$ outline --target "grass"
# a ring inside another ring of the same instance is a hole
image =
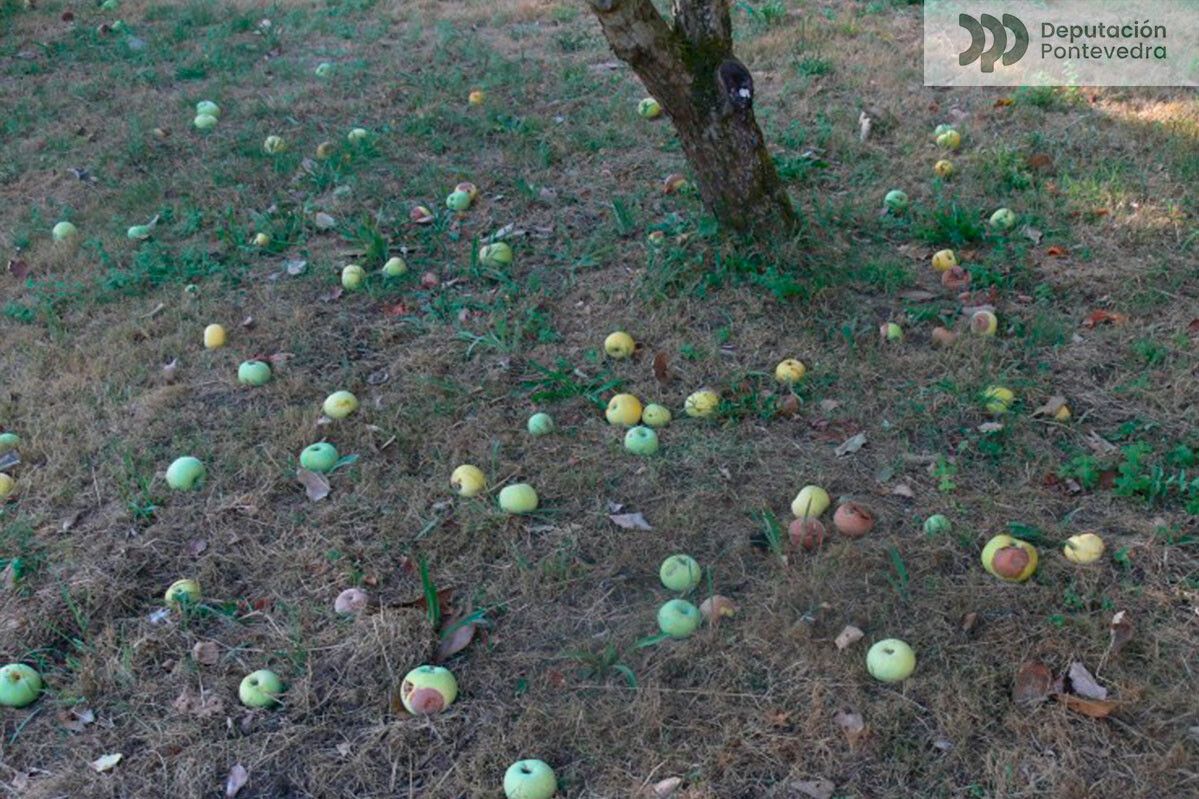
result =
[[[124,0],[115,14],[58,0],[0,2],[1,244],[29,275],[0,274],[0,428],[22,435],[16,494],[0,506],[0,659],[37,665],[49,690],[33,707],[0,713],[0,785],[17,796],[218,796],[234,763],[250,772],[243,796],[494,796],[509,762],[539,756],[556,767],[565,797],[633,796],[663,777],[682,777],[681,799],[796,796],[800,782],[829,778],[838,798],[1186,796],[1194,792],[1191,671],[1199,645],[1190,619],[1199,587],[1195,291],[1199,270],[1195,152],[1199,105],[1187,92],[1092,89],[934,92],[919,86],[919,4],[894,1],[851,6],[757,0],[732,4],[738,54],[755,73],[758,115],[804,224],[794,240],[723,239],[692,189],[664,195],[663,178],[688,171],[670,126],[635,115],[644,89],[612,59],[590,13],[572,3],[336,0],[306,5]],[[706,570],[696,601],[717,592],[736,602],[738,614],[681,642],[657,634],[658,563],[674,551],[691,553]],[[797,552],[786,535],[790,498],[806,482],[871,505],[881,522],[868,537]],[[1120,701],[1111,719],[1090,719],[1056,702],[1028,710],[1009,699],[1016,669],[1035,656],[1058,672],[1080,659]],[[447,659],[462,692],[449,711],[427,721],[406,716],[395,697],[400,680],[467,624],[478,626],[469,646]],[[631,457],[602,411],[617,390],[674,410],[656,457]],[[982,544],[1001,531],[1035,542],[1042,565],[1027,585],[999,584],[977,564]],[[325,501],[309,502],[293,476],[302,447],[325,438],[344,456]],[[895,687],[871,682],[863,664],[867,645],[894,636],[914,645],[919,671]],[[242,676],[269,666],[289,685],[282,710],[248,712],[236,702]],[[965,134],[952,180],[934,178],[933,127],[953,119]],[[955,248],[973,283],[965,299],[944,291],[927,260],[943,247]],[[182,453],[202,458],[210,478],[199,493],[169,492],[162,473]],[[493,493],[510,482],[531,482],[542,499],[537,514],[511,519],[496,508]],[[1099,531],[1109,548],[1100,563],[1079,568],[1055,551],[1071,533]],[[473,501],[453,496],[447,477],[462,462],[480,466],[491,488]],[[356,416],[318,425],[322,397],[346,387],[363,402]],[[205,597],[181,614],[163,608],[165,586],[195,576]],[[1000,334],[986,339],[964,332],[964,306],[994,305]],[[273,382],[255,390],[235,383],[240,361],[275,356]],[[800,357],[809,371],[792,398],[769,377],[782,357]],[[722,395],[715,419],[687,419],[684,398],[705,385]],[[444,196],[462,179],[479,184],[481,199],[461,217],[444,210]],[[501,230],[517,255],[509,267],[482,266],[477,249]],[[351,585],[372,596],[367,613],[340,618],[332,600]],[[605,359],[601,341],[622,328],[641,344],[630,360]],[[995,419],[979,399],[995,383],[1017,392],[1014,409]],[[1118,609],[1135,620],[1134,640],[1111,656],[1109,622]],[[222,119],[207,136],[190,126],[195,102],[218,101]],[[861,714],[870,734],[852,746],[835,720],[841,710]],[[364,291],[336,292],[345,263],[368,269]],[[882,196],[897,187],[911,197],[908,214],[880,216]],[[532,439],[524,423],[538,409],[554,415],[556,433]],[[1006,235],[986,225],[996,207],[1012,207],[1022,222]],[[204,351],[201,331],[215,321],[230,330],[225,349]],[[1067,423],[1033,415],[1054,394],[1071,406]],[[62,218],[79,226],[77,242],[54,244],[48,230]],[[953,520],[950,535],[925,536],[921,523],[936,512]],[[611,513],[643,513],[652,531],[618,528]],[[928,344],[936,324],[963,331],[953,348]],[[887,320],[904,326],[903,342],[883,345],[876,331]],[[125,230],[158,215],[152,239],[133,243]],[[851,623],[866,637],[842,652],[832,642]],[[409,272],[385,281],[377,269],[399,253]],[[68,730],[68,709],[93,709],[97,722]],[[1127,313],[1123,323],[1082,324],[1097,309]],[[116,751],[125,759],[107,775],[86,764]],[[856,120],[868,106],[877,125],[862,143]],[[409,223],[414,204],[435,210],[432,225]],[[866,446],[841,456],[835,449],[860,431]],[[283,136],[286,152],[263,153],[265,136]]]

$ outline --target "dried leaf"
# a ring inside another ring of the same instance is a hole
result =
[[[22,280],[26,278],[30,270],[27,262],[22,259],[9,259],[7,266],[9,272],[16,280]]]
[[[665,384],[669,381],[670,377],[667,360],[665,353],[660,352],[655,354],[653,361],[653,374],[660,384]]]
[[[1128,315],[1118,312],[1109,311],[1102,309],[1096,309],[1082,322],[1082,326],[1086,328],[1093,328],[1102,324],[1106,324],[1121,325],[1128,321]]]
[[[609,519],[619,527],[623,529],[651,531],[653,528],[647,521],[641,512],[636,513],[616,514],[609,515]]]
[[[1103,700],[1107,698],[1108,690],[1098,684],[1096,680],[1082,663],[1074,660],[1069,667],[1068,675],[1073,692],[1078,695],[1088,699]]]
[[[652,786],[652,792],[655,799],[668,799],[683,782],[682,778],[676,777],[671,777],[659,781]]]
[[[862,630],[852,625],[848,625],[836,636],[835,643],[839,651],[844,650],[856,642],[863,638],[864,634]]]
[[[1043,237],[1043,232],[1033,227],[1027,225],[1023,227],[1021,232],[1035,245],[1039,244]]]
[[[1012,700],[1018,704],[1035,704],[1044,701],[1052,693],[1053,683],[1053,676],[1048,667],[1039,661],[1028,661],[1022,665],[1016,675],[1012,691]]]
[[[891,494],[909,499],[914,499],[915,495],[913,490],[909,484],[905,483],[899,483],[891,488]]]
[[[791,783],[791,787],[798,791],[805,796],[815,799],[831,799],[835,790],[835,784],[828,780],[819,777],[818,779],[809,781],[799,781]]]
[[[794,394],[789,394],[779,401],[777,408],[778,415],[783,418],[791,418],[798,414],[800,407],[799,398]]]
[[[1064,257],[1069,255],[1069,252],[1066,248],[1059,245],[1052,245],[1046,249],[1046,255],[1050,257]]]
[[[859,137],[861,142],[866,142],[870,135],[872,127],[872,121],[869,115],[864,111],[860,113],[858,122],[859,124]]]
[[[437,590],[437,599],[440,613],[443,617],[449,615],[452,599],[455,590],[452,586]],[[409,602],[401,603],[405,607],[412,607],[424,610],[428,610],[426,597],[422,594],[420,597]]]
[[[1012,106],[1016,103],[1013,97],[1001,97],[997,99],[993,105],[994,108],[1000,108]]]
[[[867,733],[867,729],[861,714],[843,711],[839,711],[835,714],[834,719],[845,735],[851,748],[856,748],[857,744]]]
[[[960,628],[963,632],[968,634],[974,630],[977,625],[979,616],[977,612],[970,611],[964,614],[960,622]]]
[[[1091,430],[1084,439],[1090,449],[1097,455],[1104,456],[1115,452],[1119,448],[1105,439],[1096,432]]]
[[[1044,404],[1033,410],[1033,416],[1054,416],[1067,402],[1065,397],[1058,395],[1054,395],[1047,400]]]
[[[343,287],[337,286],[319,298],[323,302],[327,303],[336,301],[343,295],[344,291]]]
[[[997,422],[986,422],[981,424],[977,428],[978,432],[985,434],[989,434],[998,432],[1004,430],[1004,424]]]
[[[124,757],[120,752],[104,755],[89,764],[96,772],[103,773],[108,771],[115,767]]]
[[[95,714],[90,708],[73,708],[66,710],[60,711],[58,717],[60,724],[63,728],[73,732],[80,733],[84,731],[87,726],[95,722]]]
[[[187,554],[193,558],[198,557],[208,549],[208,542],[203,539],[193,539],[187,544],[186,549]]]
[[[217,644],[211,641],[200,641],[193,646],[192,653],[193,658],[198,664],[209,666],[215,665],[219,659],[219,650]]]
[[[297,479],[305,488],[309,500],[315,502],[323,500],[327,497],[330,491],[330,486],[326,478],[321,474],[302,468],[297,471]]]
[[[1188,325],[1187,330],[1190,335],[1194,336],[1199,334],[1199,318],[1197,318],[1192,320]]]
[[[320,230],[328,230],[332,228],[336,225],[336,220],[330,215],[324,212],[317,212],[314,217],[315,226]]]
[[[1053,161],[1050,155],[1042,153],[1037,153],[1029,156],[1026,160],[1026,164],[1030,169],[1044,171],[1051,169],[1053,165]]]
[[[226,781],[225,793],[226,799],[233,799],[243,787],[247,784],[249,776],[248,770],[242,764],[236,764],[231,768]]]
[[[285,269],[287,274],[291,276],[297,276],[303,273],[306,269],[307,265],[307,261],[303,259],[290,259],[285,262]]]
[[[819,406],[824,412],[829,412],[841,406],[840,401],[833,399],[824,399],[820,401]]]
[[[443,662],[467,647],[473,639],[478,625],[474,622],[460,623],[461,619],[446,624],[435,658],[435,662]],[[445,629],[453,631],[446,637]]]
[[[1114,701],[1089,699],[1069,694],[1059,694],[1054,695],[1056,699],[1065,705],[1069,709],[1092,718],[1106,718],[1118,706]]]
[[[1110,624],[1110,632],[1109,655],[1113,656],[1118,655],[1122,649],[1134,636],[1135,630],[1131,620],[1125,611],[1121,610],[1114,615]]]
[[[835,448],[835,455],[842,456],[856,452],[862,448],[867,442],[866,433],[862,432],[851,437]]]

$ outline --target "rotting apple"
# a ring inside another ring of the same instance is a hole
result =
[[[514,763],[506,770],[503,781],[503,788],[506,799],[551,799],[558,790],[556,775],[551,767],[543,761],[535,759],[526,759]]]
[[[482,90],[476,89],[469,92],[468,97],[468,103],[475,106],[482,105],[486,98],[485,92]]]
[[[344,419],[359,408],[359,402],[355,395],[349,391],[341,390],[328,395],[321,407],[325,415],[333,419]]]
[[[244,361],[239,367],[237,375],[239,383],[249,386],[258,387],[270,382],[272,375],[270,366],[266,362],[255,360]]]
[[[468,181],[460,181],[455,187],[455,191],[463,191],[468,194],[472,203],[479,198],[480,191],[475,183]]]
[[[184,578],[175,581],[169,586],[164,594],[164,600],[168,606],[176,608],[198,604],[202,596],[200,584],[193,578]]]
[[[943,287],[950,291],[961,292],[968,288],[972,279],[968,271],[960,265],[952,267],[941,274],[940,279]]]
[[[702,614],[694,605],[684,599],[671,599],[660,607],[657,616],[658,624],[661,632],[673,638],[679,639],[688,637],[698,629],[702,620]]]
[[[793,385],[801,381],[804,377],[806,373],[806,367],[799,359],[789,358],[778,363],[775,368],[774,372],[774,376],[777,382],[787,385]]]
[[[952,346],[957,340],[958,334],[942,326],[937,326],[931,332],[931,339],[934,345],[945,347]]]
[[[635,349],[635,342],[631,335],[623,331],[617,331],[610,334],[606,337],[603,345],[606,354],[613,359],[624,359],[630,357],[633,353]]]
[[[734,616],[736,612],[736,606],[732,600],[722,595],[713,595],[702,602],[700,606],[701,615],[713,626],[717,625],[722,619]]]
[[[659,571],[659,576],[662,583],[667,589],[679,593],[688,593],[698,585],[702,577],[702,569],[694,558],[686,554],[672,554],[661,563]]]
[[[400,698],[404,708],[414,715],[427,715],[439,712],[447,708],[456,700],[458,693],[458,684],[452,672],[442,666],[422,665],[411,670],[404,677],[400,687]]]
[[[895,343],[902,341],[904,336],[903,330],[900,325],[894,322],[887,322],[880,325],[879,329],[880,339],[886,342]]]
[[[339,458],[339,453],[333,444],[326,442],[317,442],[304,448],[300,454],[299,461],[301,467],[310,471],[321,473],[328,473],[335,467]]]
[[[794,516],[798,518],[817,518],[822,515],[831,503],[830,495],[822,488],[815,485],[804,485],[792,502],[791,507]]]
[[[246,706],[252,708],[271,708],[279,704],[279,699],[284,692],[283,683],[277,674],[267,669],[262,669],[249,674],[241,681],[238,692],[240,701]]]
[[[517,483],[506,486],[500,491],[498,499],[501,509],[510,514],[524,514],[529,513],[537,509],[539,502],[538,496],[534,488],[526,483]]]
[[[641,418],[642,423],[654,428],[660,428],[669,424],[672,418],[671,412],[665,407],[659,404],[651,403],[644,407]]]
[[[167,469],[166,478],[169,487],[175,490],[191,490],[202,485],[206,475],[206,470],[202,462],[192,456],[184,456],[175,460]]]
[[[460,496],[469,498],[477,496],[486,489],[487,482],[484,473],[476,466],[468,464],[458,466],[452,473],[450,480],[451,486]]]
[[[630,452],[637,455],[653,455],[659,450],[659,440],[656,432],[650,427],[638,425],[628,429],[624,438],[624,447]]]
[[[820,548],[826,540],[826,529],[824,525],[819,519],[812,517],[798,517],[789,524],[789,537],[793,546],[810,552]]]
[[[31,667],[22,663],[10,663],[0,668],[0,706],[16,708],[23,708],[33,703],[43,691],[43,682],[39,673]]]
[[[900,639],[886,639],[877,642],[869,649],[866,659],[867,669],[871,676],[884,683],[895,683],[904,680],[914,672],[916,664],[916,656],[911,647]]]
[[[257,232],[253,238],[253,244],[260,248],[266,248],[271,242],[271,238],[266,232]]]
[[[605,416],[609,424],[616,426],[634,427],[640,421],[643,409],[642,404],[638,398],[632,394],[623,393],[614,395],[610,400],[605,411]]]
[[[706,388],[693,393],[686,398],[684,408],[686,415],[695,418],[708,418],[716,415],[720,401],[719,395],[714,391]]]
[[[279,135],[270,135],[264,140],[263,149],[267,154],[279,154],[286,150],[286,143]]]
[[[430,209],[422,205],[414,205],[409,213],[409,218],[413,223],[422,225],[431,223],[435,220],[435,216]]]
[[[996,315],[991,311],[985,309],[981,309],[973,313],[970,320],[970,327],[973,333],[988,336],[995,336],[998,326],[998,320]]]
[[[852,501],[846,501],[839,506],[834,515],[834,525],[841,534],[850,538],[861,538],[870,532],[876,524],[876,516],[872,510],[863,504]]]
[[[1006,534],[1001,534],[993,537],[984,547],[981,554],[981,562],[987,572],[1002,579],[1013,582],[1022,582],[1030,578],[1036,570],[1038,563],[1038,552],[1031,544]]]
[[[946,159],[941,159],[936,162],[934,166],[934,172],[939,178],[948,179],[952,177],[956,171],[953,163]]]
[[[461,190],[454,190],[446,197],[446,206],[451,210],[458,212],[463,212],[469,209],[471,205],[472,199],[469,193]]]
[[[529,433],[535,436],[544,436],[554,432],[555,428],[554,420],[548,413],[542,412],[538,412],[529,417],[527,424],[527,428]]]
[[[1088,532],[1069,537],[1063,547],[1063,554],[1069,561],[1079,564],[1090,564],[1101,558],[1105,550],[1105,544],[1098,534]]]
[[[369,603],[369,595],[361,588],[353,587],[346,589],[339,593],[334,602],[334,609],[336,613],[346,615],[357,615],[366,609]]]
[[[316,156],[318,160],[327,160],[332,156],[335,151],[335,145],[329,141],[319,143],[316,149]]]

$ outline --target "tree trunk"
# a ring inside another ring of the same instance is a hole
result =
[[[667,24],[650,0],[589,0],[613,52],[633,69],[673,122],[705,204],[721,223],[739,231],[793,226],[796,216],[769,154],[753,113],[754,89],[751,74],[732,54],[732,39],[728,0],[673,0],[674,25]]]

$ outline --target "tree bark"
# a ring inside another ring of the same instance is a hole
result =
[[[673,0],[673,23],[666,22],[650,0],[589,0],[615,56],[628,63],[672,121],[697,182],[703,202],[721,223],[739,231],[793,226],[796,216],[772,161],[753,112],[754,84],[748,69],[733,56],[729,0]]]

